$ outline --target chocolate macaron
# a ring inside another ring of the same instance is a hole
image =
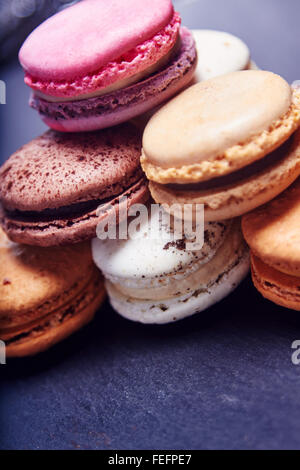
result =
[[[242,221],[243,233],[251,249],[251,264],[253,281],[256,287],[264,297],[284,307],[300,311],[300,185],[300,178],[294,184],[274,200],[267,204],[244,216]]]
[[[0,170],[0,186],[1,216],[0,221],[5,231],[13,241],[30,245],[51,246],[80,242],[95,237],[97,225],[110,215],[113,207],[118,220],[119,214],[127,215],[126,211],[132,204],[145,202],[148,198],[148,186],[140,167],[141,139],[140,131],[130,123],[113,128],[93,133],[79,134],[62,134],[50,131],[35,139],[20,149],[9,158]],[[100,205],[103,210],[98,212]]]
[[[300,96],[299,89],[292,89],[284,79],[270,72],[248,70],[229,74],[202,82],[191,87],[171,101],[153,116],[146,127],[143,139],[142,166],[150,182],[150,190],[155,201],[166,205],[204,204],[206,221],[222,220],[242,215],[267,202],[286,189],[300,175],[300,134],[296,132],[300,123]]]
[[[75,246],[48,248],[33,247],[12,243],[0,229],[0,254],[1,258],[0,273],[0,339],[6,343],[6,353],[8,357],[18,357],[36,354],[45,350],[67,337],[90,321],[101,304],[105,296],[105,291],[101,274],[93,264],[90,247],[88,243],[79,244]]]

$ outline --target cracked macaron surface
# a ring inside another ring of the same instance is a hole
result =
[[[125,240],[102,240],[94,239],[92,243],[92,252],[95,263],[103,271],[111,303],[115,310],[128,319],[144,323],[167,323],[179,320],[204,310],[228,295],[238,285],[248,272],[249,266],[248,251],[241,235],[240,222],[219,222],[205,224],[203,245],[201,249],[190,247],[188,238],[178,238],[165,219],[161,225],[159,219],[160,208],[156,206],[150,220],[142,222],[139,237]]]
[[[24,146],[12,155],[0,169],[1,224],[10,238],[17,242],[34,245],[49,246],[78,242],[95,237],[97,224],[110,215],[113,206],[118,218],[121,206],[120,199],[125,206],[121,212],[126,216],[128,208],[134,203],[143,202],[148,199],[148,190],[147,183],[142,173],[139,162],[141,143],[140,131],[130,123],[121,126],[94,133],[78,134],[60,134],[53,131],[49,131]],[[107,212],[97,213],[99,205],[103,207],[108,206]],[[127,200],[122,200],[123,196],[127,196]]]

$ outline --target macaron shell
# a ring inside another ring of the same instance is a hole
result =
[[[24,211],[41,211],[47,209],[54,209],[72,204],[95,199],[104,199],[119,194],[131,184],[137,181],[137,172],[141,170],[139,162],[141,143],[141,133],[134,125],[126,124],[115,129],[108,129],[102,132],[85,134],[60,134],[52,131],[48,131],[30,142],[21,148],[10,157],[0,169],[0,196],[2,204],[6,209]]]
[[[192,30],[192,33],[196,42],[199,60],[195,76],[195,83],[210,79],[214,77],[237,71],[245,70],[249,68],[250,62],[250,51],[244,42],[235,36],[225,32],[210,30]]]
[[[79,309],[77,304],[80,296],[75,297],[69,304],[65,305],[59,310],[53,312],[45,318],[41,319],[35,328],[24,328],[18,332],[20,339],[17,337],[15,341],[8,342],[6,350],[7,357],[17,357],[32,356],[47,350],[76,332],[87,324],[92,321],[97,310],[104,301],[106,294],[101,276],[99,272],[95,272],[94,278],[85,291],[85,297],[90,299],[83,307]],[[74,314],[68,315],[68,311],[71,313],[75,307],[79,310]]]
[[[82,288],[90,277],[93,267],[89,244],[82,244],[75,247],[67,247],[63,250],[56,248],[49,250],[44,250],[15,244],[8,240],[1,230],[2,234],[0,248],[1,263],[0,268],[0,323],[2,328],[14,327],[20,323],[28,323],[38,315],[42,316],[47,313],[52,304],[57,308],[66,303],[73,297],[75,291]]]
[[[214,284],[216,279],[226,270],[226,266],[232,266],[238,258],[243,258],[246,250],[246,245],[243,241],[240,226],[240,220],[236,219],[227,225],[227,229],[223,236],[218,240],[219,244],[217,247],[212,247],[210,256],[205,256],[205,262],[200,263],[195,262],[186,268],[184,274],[180,273],[164,274],[160,278],[160,284],[145,282],[143,288],[141,283],[131,287],[129,283],[121,282],[118,283],[113,281],[115,288],[124,295],[133,299],[162,301],[183,296],[198,291]],[[214,234],[213,230],[209,235],[209,232],[205,229],[205,239],[207,239],[209,244],[213,244]],[[170,255],[175,257],[176,253],[173,247],[169,247]],[[213,226],[216,224],[208,224],[207,225]]]
[[[106,286],[112,306],[122,316],[130,320],[147,324],[164,324],[177,321],[203,311],[220,301],[232,292],[245,277],[249,270],[249,258],[248,251],[246,248],[242,257],[237,256],[232,258],[230,264],[223,267],[223,272],[212,282],[210,286],[201,286],[195,291],[185,295],[162,300],[139,300],[122,295],[111,282],[106,281]],[[241,244],[243,244],[242,237]]]
[[[50,18],[37,28],[28,38],[21,49],[19,56],[23,68],[32,75],[43,79],[64,80],[87,74],[96,70],[153,36],[171,21],[174,12],[171,0],[126,0],[115,0],[108,2],[104,0],[84,0],[71,7],[66,9]]]
[[[43,247],[66,246],[64,245],[75,244],[94,238],[96,234],[97,227],[100,222],[104,224],[104,218],[108,221],[110,217],[114,217],[117,222],[121,222],[120,213],[126,216],[126,210],[134,204],[142,204],[147,202],[150,196],[147,183],[142,177],[139,181],[107,204],[107,211],[102,210],[101,214],[98,213],[98,208],[76,217],[73,216],[45,221],[41,220],[34,222],[24,221],[11,218],[0,208],[0,221],[5,231],[12,240],[18,243]],[[126,202],[123,198],[127,198]]]
[[[141,162],[148,179],[164,184],[173,183],[183,183],[205,181],[214,177],[225,175],[256,161],[277,148],[296,130],[300,121],[300,102],[299,97],[282,78],[270,72],[256,71],[242,71],[205,81],[189,88],[172,100],[153,116],[146,127],[143,138],[143,151]]]
[[[106,277],[115,282],[134,287],[146,288],[161,287],[175,280],[181,280],[207,263],[211,260],[230,231],[231,224],[221,222],[214,224],[209,224],[204,227],[205,235],[201,250],[191,251],[186,248],[186,241],[181,235],[178,243],[178,237],[170,227],[170,222],[168,214],[156,205],[147,211],[151,213],[151,221],[145,220],[141,221],[138,236],[124,240],[92,240],[92,253],[94,261]]]
[[[39,112],[45,123],[54,129],[63,132],[82,132],[105,128],[127,121],[160,105],[169,99],[190,83],[193,77],[197,60],[197,55],[194,40],[190,32],[185,28],[181,28],[181,46],[178,52],[166,66],[150,77],[130,86],[99,97],[68,103],[50,103],[35,96],[31,98],[30,105]]]
[[[158,203],[170,206],[177,204],[182,207],[186,204],[204,204],[205,208],[205,218],[206,222],[230,219],[247,213],[268,202],[277,196],[287,188],[297,179],[300,174],[300,131],[296,131],[293,142],[286,155],[282,159],[249,177],[234,184],[204,191],[196,190],[185,190],[177,191],[159,183],[150,182],[149,187],[153,199]],[[276,152],[280,152],[279,148]]]
[[[300,278],[300,178],[296,182],[277,198],[253,212],[243,217],[243,232],[247,242],[256,256],[275,269],[292,276],[296,276]]]
[[[300,311],[300,278],[282,273],[269,266],[252,254],[251,259],[252,278],[255,286],[264,297],[281,306],[298,311]]]

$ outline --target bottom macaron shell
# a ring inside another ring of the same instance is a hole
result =
[[[92,320],[97,310],[104,301],[106,294],[103,284],[103,280],[99,272],[95,270],[93,278],[85,290],[78,293],[70,302],[54,312],[41,319],[36,321],[34,325],[25,326],[21,329],[6,335],[0,337],[6,341],[6,355],[11,358],[35,355],[48,349],[65,339],[88,323]]]
[[[249,270],[249,252],[240,237],[240,247],[228,261],[227,266],[222,266],[223,272],[219,273],[217,278],[212,279],[209,285],[205,286],[201,286],[196,290],[183,295],[173,297],[168,299],[152,300],[141,300],[123,295],[110,281],[106,281],[106,286],[111,304],[116,311],[124,317],[130,320],[147,324],[165,324],[175,322],[203,311],[220,301],[231,293],[247,275]],[[230,235],[227,241],[230,244]],[[217,252],[216,257],[219,257]]]
[[[264,262],[251,253],[251,264],[252,278],[255,286],[260,293],[267,299],[283,307],[294,310],[300,311],[300,278],[282,273],[264,263]]]
[[[229,185],[220,186],[216,189],[198,190],[175,190],[167,185],[163,185],[151,181],[149,187],[153,199],[158,203],[170,206],[178,204],[182,207],[185,204],[204,204],[205,208],[205,221],[212,221],[225,220],[240,216],[268,202],[277,196],[287,188],[297,179],[300,174],[300,131],[297,131],[284,146],[265,158],[270,159],[270,163],[263,169],[257,172],[248,177],[243,176],[240,181]],[[171,206],[170,212],[178,217],[181,217],[181,210],[178,214],[173,211]],[[275,158],[272,164],[273,154]]]
[[[75,102],[50,103],[33,95],[30,105],[38,111],[46,124],[53,129],[63,132],[85,132],[114,126],[127,121],[139,115],[144,113],[168,100],[191,82],[197,63],[197,55],[194,40],[190,32],[183,27],[181,33],[182,43],[181,48],[169,65],[147,79],[131,86],[103,96]]]
[[[97,208],[78,217],[60,218],[42,221],[20,220],[13,218],[0,207],[0,222],[4,230],[12,241],[19,243],[44,247],[59,246],[78,243],[82,241],[91,239],[96,236],[96,230],[99,223],[103,223],[104,218],[108,218],[113,216],[111,207],[105,213],[105,206],[101,206],[102,212],[99,216]],[[126,214],[123,206],[126,202],[118,203],[123,197],[127,197],[127,209],[133,205],[139,203],[145,203],[149,198],[148,183],[142,178],[130,188],[117,198],[110,201],[108,205],[113,206],[116,219],[120,223],[119,213]]]

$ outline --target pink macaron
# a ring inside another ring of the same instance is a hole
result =
[[[31,33],[20,50],[19,58],[25,73],[25,82],[33,91],[31,105],[38,110],[45,122],[54,129],[67,132],[96,130],[118,124],[147,111],[160,104],[186,86],[192,78],[196,67],[197,57],[194,40],[188,30],[180,28],[180,16],[174,10],[171,0],[113,0],[109,2],[105,0],[83,0],[78,3],[58,13],[46,21]]]

